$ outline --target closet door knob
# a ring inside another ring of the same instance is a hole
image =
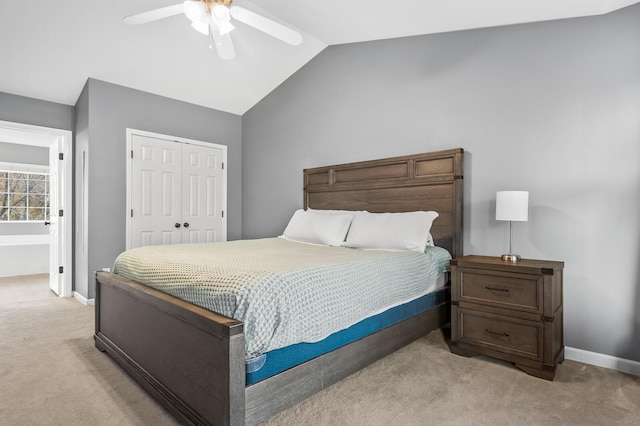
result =
[[[179,223],[175,223],[175,228],[180,228],[181,226],[181,224]]]
[[[189,226],[189,223],[187,222],[186,222],[182,225],[186,228],[190,227]]]

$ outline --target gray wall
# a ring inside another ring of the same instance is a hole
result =
[[[65,105],[1,92],[0,93],[0,120],[4,121],[20,123],[66,130],[73,130],[74,124],[74,106]]]
[[[82,278],[76,277],[76,290],[89,299],[95,296],[94,272],[104,267],[111,267],[116,256],[125,249],[126,165],[126,128],[131,128],[220,144],[228,146],[228,240],[241,238],[241,116],[218,111],[92,79],[89,79],[76,107],[78,126],[76,133],[76,167],[80,151],[86,150],[88,157],[88,222],[86,228],[88,244],[87,253],[87,287],[83,288],[79,283]],[[76,181],[76,198],[78,186]],[[77,210],[80,203],[76,203]]]
[[[66,105],[0,92],[0,120],[5,121],[73,131],[74,123],[74,107]],[[13,144],[0,143],[1,152],[0,161],[7,161],[38,164],[48,164],[48,149],[21,145],[17,147]],[[3,224],[1,233],[6,235],[13,234],[42,234],[43,225],[23,224]]]
[[[49,149],[42,147],[12,143],[9,140],[4,142],[0,142],[0,162],[9,162],[26,164],[49,165]]]
[[[329,47],[243,116],[243,238],[280,235],[294,209],[302,207],[302,168],[459,147],[465,148],[464,253],[498,255],[508,251],[508,223],[494,221],[496,190],[530,190],[530,221],[514,223],[514,251],[524,257],[565,261],[565,345],[640,362],[640,227],[640,48],[640,6],[636,5],[605,16],[477,30]]]
[[[88,178],[88,171],[83,161],[88,163],[89,141],[89,83],[84,86],[75,106],[74,161],[74,276],[74,290],[89,299],[89,283],[95,286],[94,276],[89,269],[89,251],[87,210],[88,186],[86,182]]]

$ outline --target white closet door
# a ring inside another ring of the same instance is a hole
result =
[[[162,139],[138,135],[132,135],[131,143],[133,155],[131,162],[131,242],[130,247],[164,244],[173,244],[182,242],[181,157],[181,150],[182,144]]]
[[[128,169],[128,216],[127,220],[128,248],[148,245],[226,241],[226,219],[223,214],[226,207],[226,172],[224,168],[226,157],[226,147],[202,142],[128,129],[128,143],[132,152]]]
[[[223,151],[219,148],[189,144],[185,143],[182,147],[182,241],[186,243],[225,241],[226,237],[223,214],[224,189],[223,174]]]

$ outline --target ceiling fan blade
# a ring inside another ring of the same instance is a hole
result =
[[[124,22],[128,24],[136,25],[143,24],[180,14],[184,12],[184,7],[183,3],[165,7],[129,16],[124,18]]]
[[[302,43],[302,38],[301,34],[294,30],[265,17],[253,12],[238,6],[231,6],[230,9],[231,16],[235,19],[265,33],[281,40],[291,45],[297,46]]]
[[[215,28],[211,28],[210,34],[213,38],[214,43],[218,54],[221,59],[226,60],[230,60],[234,59],[236,55],[230,33],[220,34],[219,30]]]

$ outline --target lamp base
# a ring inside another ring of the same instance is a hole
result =
[[[502,261],[512,262],[513,263],[517,262],[521,260],[521,258],[519,255],[513,254],[505,254],[501,256]]]

